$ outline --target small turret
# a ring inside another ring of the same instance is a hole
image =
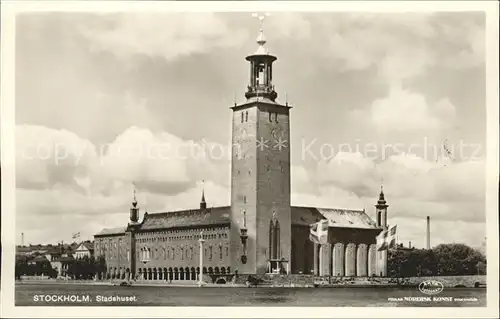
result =
[[[376,212],[376,216],[377,226],[382,228],[387,229],[388,225],[387,224],[387,208],[389,207],[387,204],[383,190],[383,186],[381,186],[381,191],[379,195],[379,198],[376,205],[375,204]]]
[[[206,199],[205,201],[204,186],[202,189],[202,195],[200,203],[200,209],[202,209],[203,210],[207,208]],[[204,180],[203,183],[204,185]]]

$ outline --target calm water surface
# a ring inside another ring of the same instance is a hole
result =
[[[403,301],[390,301],[389,298],[418,297],[428,297],[415,288],[270,288],[254,288],[206,287],[202,288],[186,287],[161,287],[155,286],[139,287],[127,287],[96,285],[62,284],[16,284],[16,306],[54,306],[58,305],[73,306],[142,306],[274,306],[285,306],[289,307],[298,306],[355,306],[359,307],[368,306],[418,306],[427,307],[431,306],[444,307],[486,307],[486,289],[462,288],[445,289],[438,297],[452,297],[453,301],[429,302]],[[35,295],[50,295],[65,296],[76,295],[81,297],[89,295],[89,302],[55,302],[35,301]],[[98,301],[98,296],[112,297],[117,296],[126,296],[135,297],[137,301],[108,302]],[[459,301],[454,298],[474,298],[478,301]]]

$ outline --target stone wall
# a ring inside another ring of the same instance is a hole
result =
[[[486,276],[446,276],[424,277],[395,278],[365,277],[347,277],[325,276],[319,276],[295,274],[285,275],[274,275],[266,274],[264,275],[251,275],[255,278],[262,280],[261,285],[268,286],[307,287],[312,287],[316,284],[323,285],[342,285],[347,284],[355,286],[360,285],[366,286],[367,285],[379,286],[399,284],[403,286],[417,286],[422,282],[426,280],[436,280],[442,283],[445,288],[453,288],[457,286],[464,286],[468,288],[474,288],[477,283],[486,284]],[[239,284],[245,284],[249,275],[239,275],[234,279],[234,283]]]
[[[459,286],[471,287],[475,287],[476,283],[482,284],[486,284],[488,278],[484,275],[471,275],[469,276],[440,276],[418,277],[413,277],[405,278],[409,283],[413,285],[417,285],[426,280],[435,280],[441,282],[445,288],[451,288]]]

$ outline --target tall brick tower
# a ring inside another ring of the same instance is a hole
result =
[[[263,17],[258,17],[261,21],[260,33],[257,39],[258,50],[245,58],[250,64],[250,81],[245,94],[246,102],[233,106],[232,129],[231,200],[231,232],[230,236],[231,268],[241,274],[260,274],[272,271],[286,271],[290,269],[291,245],[290,170],[290,139],[289,106],[276,103],[277,94],[272,81],[272,65],[277,58],[267,52],[262,25]]]

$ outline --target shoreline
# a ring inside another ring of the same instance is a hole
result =
[[[27,285],[31,284],[36,285],[79,285],[102,286],[108,286],[128,288],[139,287],[158,287],[167,288],[171,287],[182,288],[182,287],[189,288],[247,288],[251,289],[268,288],[287,288],[291,289],[296,288],[338,288],[336,289],[345,288],[379,288],[383,289],[392,288],[416,288],[418,285],[386,284],[387,283],[373,284],[362,283],[356,284],[335,284],[313,285],[300,285],[296,284],[276,285],[268,285],[248,286],[245,284],[215,284],[207,283],[201,287],[196,283],[187,283],[183,284],[175,283],[168,284],[164,283],[134,283],[129,286],[120,286],[119,283],[107,282],[65,281],[43,280],[31,280],[19,281],[15,280],[15,285]],[[473,289],[485,289],[485,287],[479,287]]]
[[[207,287],[208,288],[218,287],[223,288],[252,288],[250,289],[259,288],[371,288],[375,287],[382,288],[405,287],[409,288],[417,286],[409,285],[387,284],[382,283],[380,284],[368,284],[364,283],[354,284],[330,284],[326,285],[294,284],[287,284],[273,285],[265,284],[254,286],[248,286],[245,284],[235,284],[231,283],[223,284],[218,284],[206,283],[201,287],[196,283],[153,283],[138,282],[136,283],[132,283],[131,286],[124,286],[125,288],[134,287],[176,287],[199,288]],[[120,287],[120,283],[96,281],[66,281],[44,280],[28,280],[20,281],[16,280],[15,284],[23,285],[30,284],[45,285],[43,284],[54,285],[60,284],[65,285],[85,285],[108,286]]]
[[[253,288],[416,288],[423,282],[435,280],[439,282],[445,288],[486,288],[486,276],[466,276],[420,277],[390,278],[379,278],[376,280],[364,278],[359,278],[355,280],[352,278],[346,278],[342,280],[337,280],[333,278],[310,277],[306,278],[302,277],[294,277],[286,278],[282,276],[274,278],[257,277],[256,285],[251,284],[243,278],[235,278],[224,283],[216,283],[204,281],[203,285],[200,287],[197,281],[176,281],[168,282],[164,280],[147,280],[129,281],[117,279],[107,280],[84,280],[44,278],[26,278],[14,280],[16,285],[80,285],[103,286],[130,287],[180,287],[199,288],[205,287],[210,288],[214,287],[227,288],[240,288],[244,287]]]

